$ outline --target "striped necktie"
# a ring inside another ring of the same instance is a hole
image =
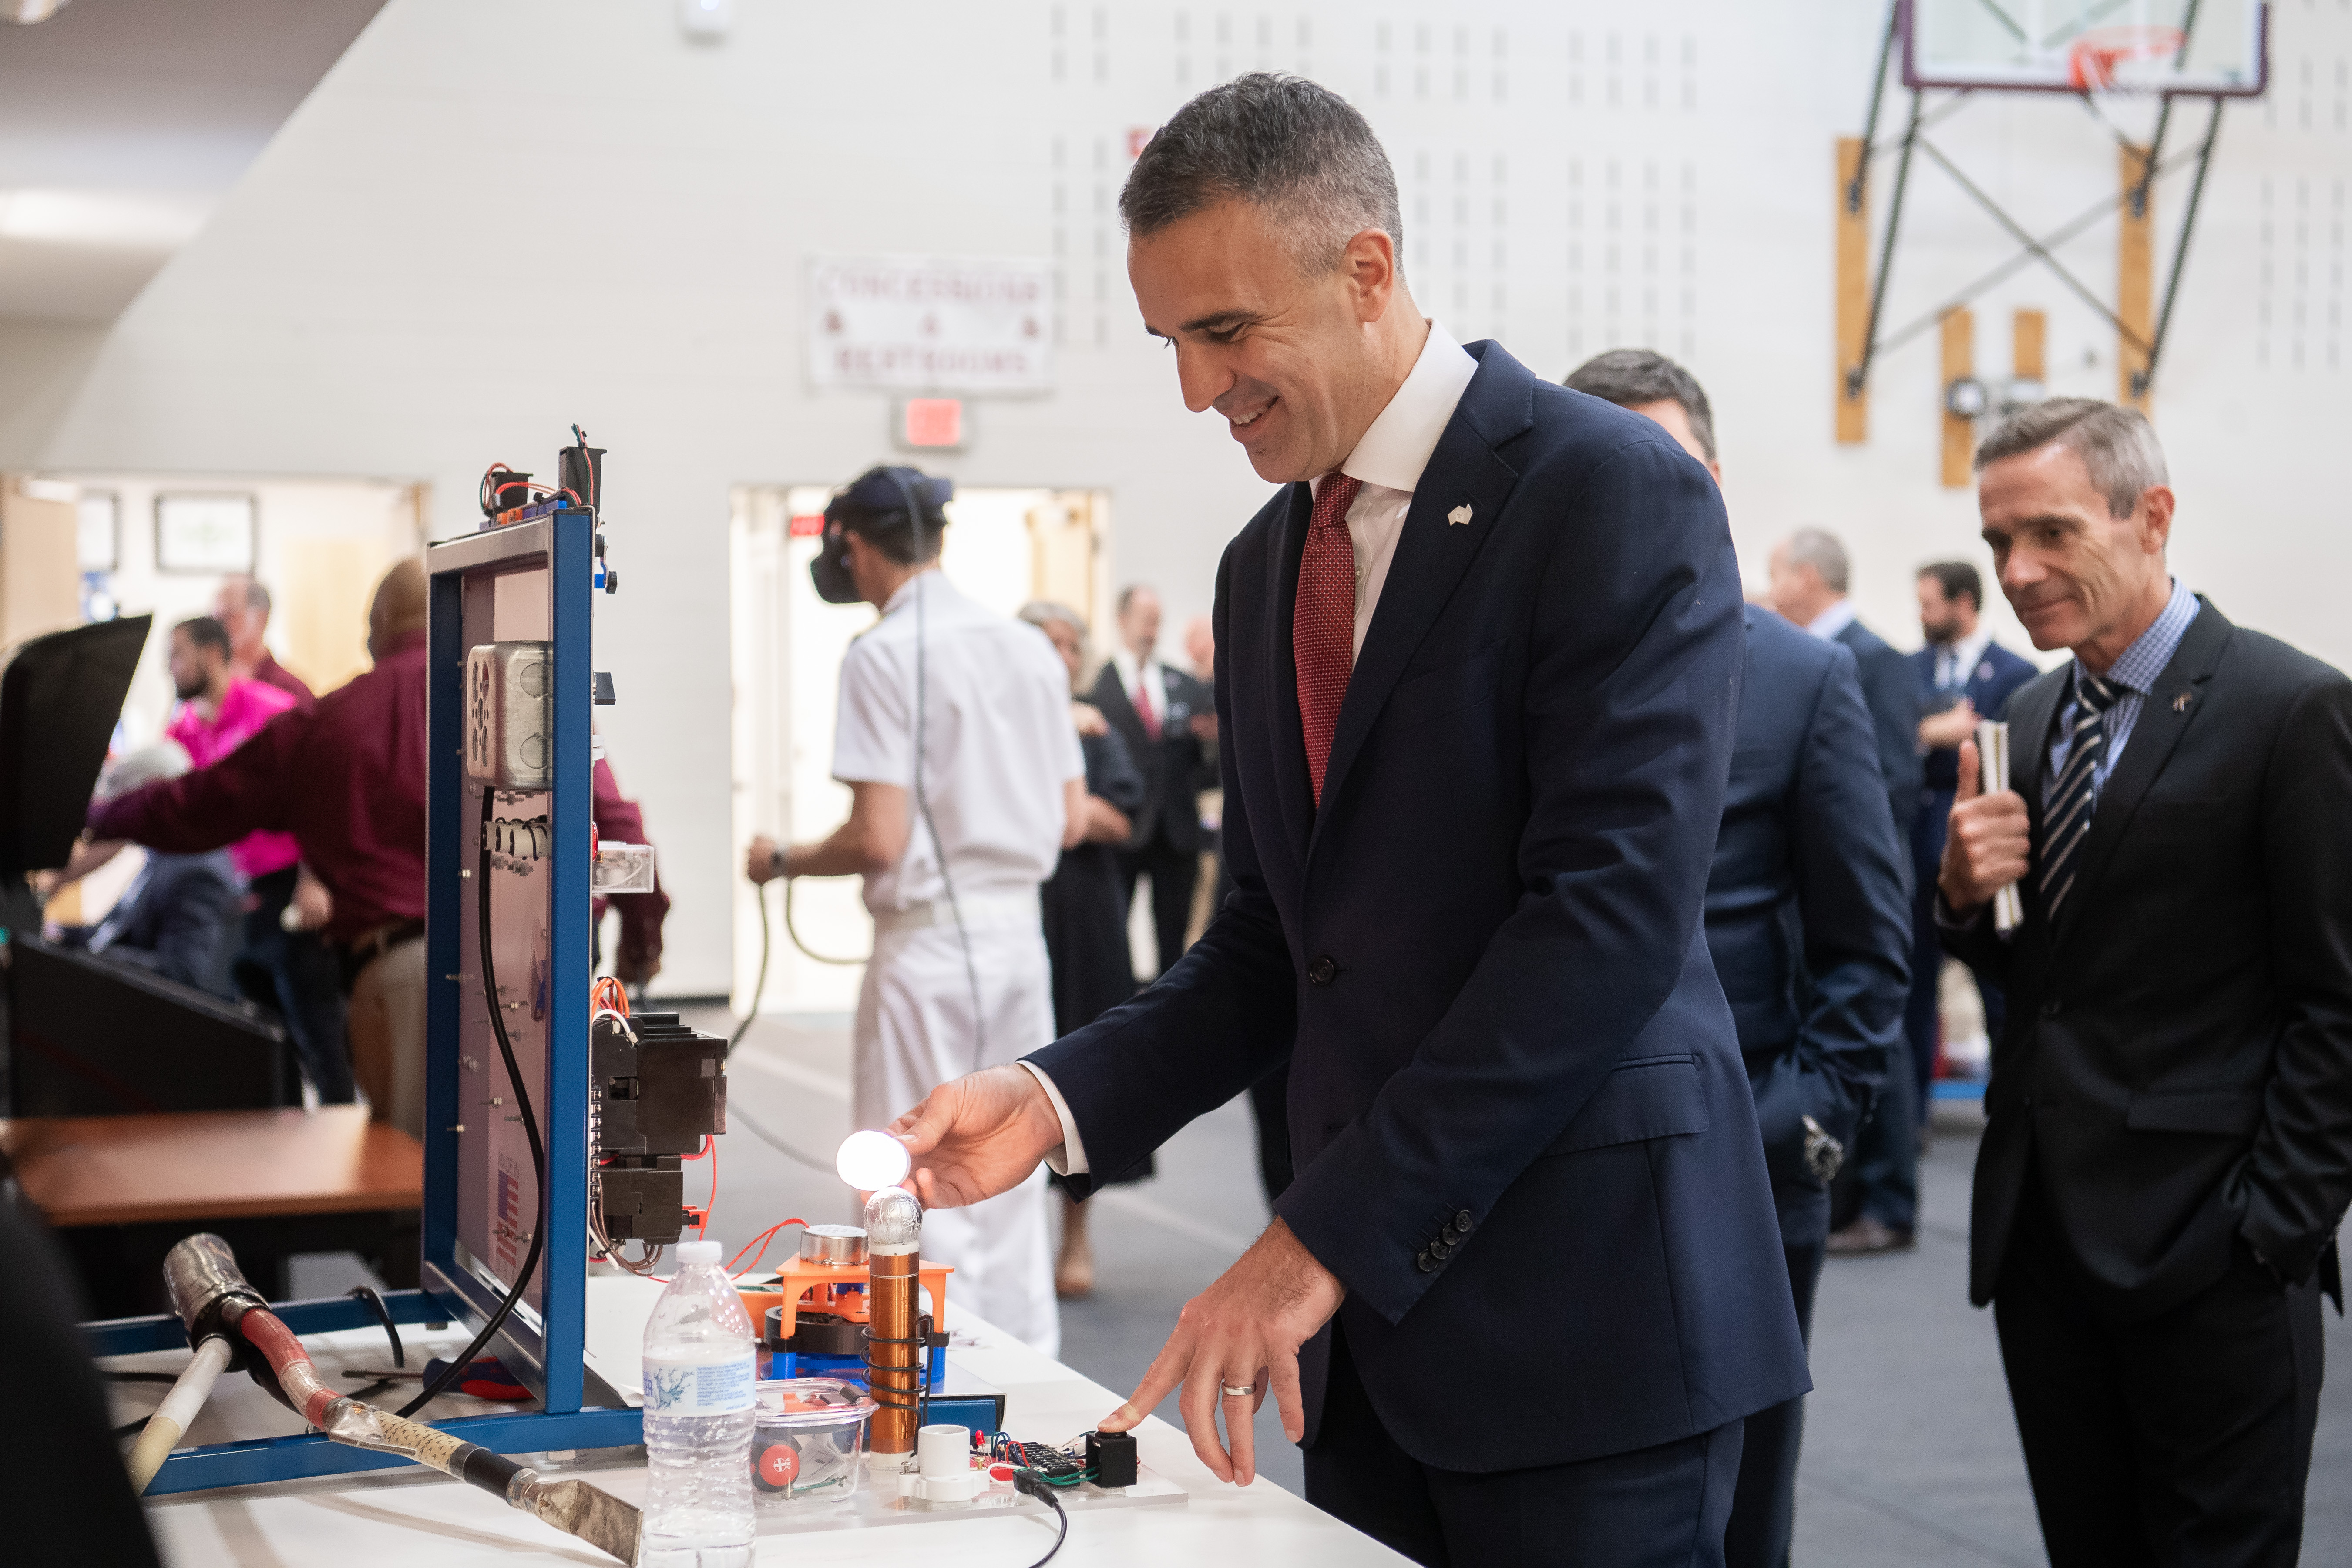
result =
[[[2105,758],[2109,712],[2123,689],[2111,681],[2076,666],[2075,718],[2068,753],[2045,810],[2039,884],[2046,918],[2054,921],[2075,879],[2081,852],[2096,808],[2099,773]]]

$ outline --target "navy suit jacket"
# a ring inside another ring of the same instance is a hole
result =
[[[1963,690],[1973,709],[1983,719],[2000,719],[2011,694],[2040,673],[2035,665],[1990,641],[1974,669],[1969,671]],[[1941,748],[1927,752],[1924,763],[1924,779],[1927,794],[1922,800],[1933,805],[1932,796],[1941,796],[1945,811],[1957,789],[1958,749]],[[1936,697],[1935,674],[1937,650],[1932,646],[1907,655],[1923,703]]]
[[[1538,379],[1491,342],[1470,347],[1480,364],[1421,478],[1339,717],[1319,810],[1308,786],[1290,632],[1310,489],[1286,485],[1238,535],[1221,563],[1215,612],[1226,856],[1235,888],[1199,943],[1141,996],[1034,1056],[1070,1106],[1093,1171],[1118,1172],[1288,1059],[1288,1118],[1298,1173],[1276,1209],[1349,1292],[1338,1317],[1366,1391],[1390,1435],[1420,1461],[1460,1471],[1498,1471],[1628,1451],[1708,1431],[1809,1388],[1748,1079],[1703,933],[1703,897],[1729,767],[1742,655],[1740,584],[1717,489],[1654,422]],[[1330,1328],[1301,1353],[1309,1445],[1317,1437]]]
[[[1727,799],[1706,897],[1707,941],[1738,1027],[1787,1241],[1818,1241],[1828,1230],[1827,1184],[1805,1163],[1807,1115],[1848,1148],[1885,1076],[1887,1052],[1901,1029],[1914,937],[1900,843],[1886,801],[1874,732],[1851,653],[1841,645],[1811,637],[1768,610],[1749,606],[1736,746]]]
[[[1850,621],[1832,639],[1849,649],[1854,657],[1863,691],[1875,730],[1880,763],[1893,819],[1907,824],[1915,814],[1924,773],[1916,732],[1925,704],[1906,658],[1857,621]]]

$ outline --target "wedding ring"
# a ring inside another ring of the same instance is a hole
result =
[[[1227,1384],[1223,1385],[1223,1393],[1227,1398],[1248,1398],[1254,1394],[1254,1384],[1234,1385]]]

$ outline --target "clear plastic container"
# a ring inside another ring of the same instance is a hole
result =
[[[699,1239],[677,1247],[678,1271],[656,1302],[645,1331],[643,1425],[649,1472],[638,1560],[639,1568],[749,1568],[753,1530],[752,1490],[747,1459],[754,1426],[756,1344],[748,1313],[720,1264],[721,1244]]]
[[[750,1472],[759,1511],[828,1504],[847,1499],[857,1488],[866,1424],[877,1406],[867,1392],[855,1384],[829,1378],[799,1378],[759,1384],[754,1434],[750,1451]]]

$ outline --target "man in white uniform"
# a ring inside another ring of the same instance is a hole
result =
[[[1069,710],[1067,670],[1037,628],[989,612],[960,594],[937,567],[949,484],[907,468],[874,468],[828,506],[824,550],[811,570],[824,598],[874,605],[882,618],[852,644],[843,665],[833,774],[853,791],[849,819],[823,840],[786,847],[755,837],[746,858],[749,877],[860,875],[876,932],[853,1029],[855,1125],[877,1129],[941,1083],[1028,1054],[1054,1038],[1050,981],[1036,892],[1083,818],[1084,763]],[[955,1294],[983,1317],[1049,1356],[1059,1349],[1044,1171],[985,1204],[927,1214],[924,1253],[956,1268]]]

